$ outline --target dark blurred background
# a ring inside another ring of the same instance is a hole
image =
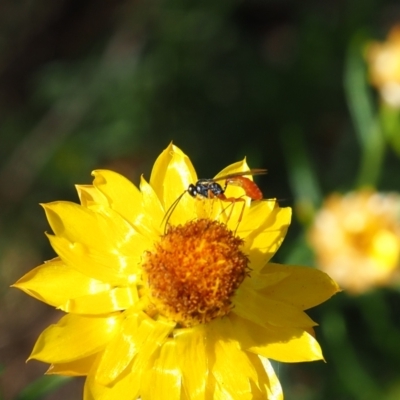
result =
[[[54,255],[43,233],[49,229],[39,203],[62,199],[77,201],[74,183],[91,183],[90,171],[97,168],[113,169],[124,174],[137,183],[141,172],[148,178],[155,158],[173,140],[192,160],[200,177],[212,177],[223,167],[246,156],[252,168],[268,168],[268,176],[257,179],[266,197],[277,197],[283,206],[293,206],[296,211],[292,227],[276,261],[312,265],[312,255],[304,243],[304,226],[324,195],[335,190],[350,190],[356,187],[361,156],[361,147],[344,80],[351,56],[360,61],[363,39],[383,39],[392,25],[400,20],[399,0],[292,0],[203,0],[196,2],[177,0],[86,0],[30,1],[0,0],[0,399],[81,399],[82,379],[75,379],[45,395],[41,389],[53,381],[39,381],[35,390],[30,385],[44,373],[46,366],[34,361],[24,364],[37,336],[48,324],[57,321],[60,314],[8,286],[23,274]],[[310,314],[322,324],[317,330],[327,362],[292,365],[277,364],[276,368],[288,400],[394,400],[400,398],[400,330],[399,293],[393,289],[383,289],[375,294],[353,299],[343,293]],[[395,151],[388,147],[374,183],[379,189],[400,191],[400,163]],[[370,89],[371,99],[377,95]]]

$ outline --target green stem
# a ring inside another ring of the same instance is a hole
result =
[[[298,126],[291,125],[284,128],[282,132],[282,144],[286,158],[286,164],[288,169],[290,186],[295,197],[298,211],[305,215],[298,215],[304,222],[308,222],[312,219],[312,215],[315,208],[321,204],[322,198],[321,192],[318,180],[315,173],[307,147],[305,142],[303,133]]]
[[[16,400],[33,400],[42,399],[46,395],[52,393],[61,386],[68,382],[72,378],[62,376],[50,375],[46,375],[41,377],[32,383],[19,393]]]
[[[359,400],[373,400],[380,399],[381,392],[375,383],[373,377],[369,375],[360,362],[351,344],[348,339],[346,324],[340,312],[331,308],[331,310],[325,314],[321,325],[326,339],[329,344],[331,360],[327,360],[328,362],[332,361],[335,365],[338,376],[343,383],[352,398]]]
[[[356,300],[368,326],[369,337],[374,341],[375,346],[388,356],[393,357],[400,360],[400,349],[398,345],[398,339],[400,335],[399,329],[391,322],[390,311],[381,290],[376,290],[374,292],[361,296]]]
[[[362,150],[361,161],[356,182],[356,186],[360,187],[365,186],[376,186],[378,180],[380,175],[385,149],[385,139],[376,114],[367,81],[367,77],[365,64],[362,53],[362,49],[365,42],[364,38],[359,34],[354,37],[349,46],[346,63],[344,85],[349,109],[355,128],[356,133]]]

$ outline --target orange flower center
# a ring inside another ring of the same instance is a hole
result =
[[[156,312],[173,320],[182,326],[186,327],[208,322],[215,318],[228,314],[232,307],[232,297],[248,273],[248,258],[240,249],[243,244],[243,240],[233,234],[224,224],[206,219],[199,219],[185,224],[170,228],[156,245],[154,251],[146,253],[143,266],[149,289],[149,297]]]

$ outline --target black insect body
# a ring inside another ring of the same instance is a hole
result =
[[[222,186],[213,180],[207,179],[200,179],[194,184],[190,184],[187,191],[193,198],[199,196],[205,198],[209,198],[218,197],[224,194],[225,190]]]

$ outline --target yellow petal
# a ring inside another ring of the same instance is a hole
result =
[[[110,400],[117,398],[125,398],[120,394],[126,394],[127,389],[134,397],[137,390],[139,391],[141,378],[142,374],[150,368],[151,369],[153,365],[148,365],[154,353],[164,341],[171,332],[175,324],[161,321],[155,321],[142,312],[139,319],[139,326],[135,327],[135,320],[127,321],[125,326],[121,329],[123,333],[109,343],[97,367],[96,375],[90,375],[87,380],[85,388],[85,396]],[[111,386],[104,386],[102,382],[110,382],[116,379]],[[126,366],[133,357],[134,359],[133,365]],[[121,348],[118,348],[118,342],[122,340]],[[127,366],[127,373],[122,373]],[[132,386],[132,390],[128,389]]]
[[[252,399],[252,392],[249,378],[249,374],[253,377],[255,372],[247,356],[238,347],[237,342],[219,340],[215,345],[216,360],[214,366],[213,364],[212,372],[218,383],[228,395],[235,399]]]
[[[75,185],[80,201],[82,206],[89,208],[94,205],[101,205],[110,207],[110,203],[105,195],[102,194],[97,188],[92,185]]]
[[[275,272],[267,273],[263,273],[256,271],[252,270],[251,273],[250,279],[247,279],[246,284],[254,290],[259,291],[278,284],[290,275],[290,270],[287,271],[283,270]],[[270,263],[266,266],[271,265]]]
[[[269,220],[269,217],[276,207],[276,199],[267,199],[260,201],[252,201],[250,207],[246,207],[242,220],[238,227],[237,234],[242,238],[246,239],[249,234],[253,231],[260,228],[265,222]]]
[[[236,173],[241,172],[249,171],[250,169],[247,163],[246,158],[245,158],[241,161],[236,162],[232,164],[231,164],[220,171],[214,178],[216,180],[221,177],[232,174]],[[249,179],[253,179],[251,175],[248,175]]]
[[[249,354],[249,357],[253,364],[258,374],[258,387],[261,388],[264,395],[261,399],[276,400],[283,400],[283,395],[282,388],[278,379],[271,364],[268,359],[261,356],[253,355]]]
[[[59,259],[55,259],[30,271],[16,282],[13,286],[22,290],[31,296],[52,306],[57,307],[71,299],[85,295],[90,295],[110,289],[110,285],[88,277],[75,269],[68,266]]]
[[[46,372],[47,375],[54,375],[77,376],[87,376],[89,373],[95,360],[98,356],[98,352],[94,354],[89,356],[88,357],[66,363],[58,364],[52,364]]]
[[[137,246],[137,242],[141,243],[144,239],[142,235],[135,231],[131,225],[122,218],[119,214],[108,208],[101,207],[96,210],[86,208],[74,203],[66,202],[55,202],[43,205],[52,230],[56,236],[65,238],[71,242],[77,242],[96,249],[102,249],[106,252],[115,250],[124,251],[128,253],[134,252]]]
[[[233,325],[233,329],[242,348],[268,358],[283,362],[300,362],[320,360],[323,359],[322,351],[318,343],[312,335],[303,329],[290,327],[288,328],[275,327],[270,325],[265,325],[261,326],[231,313],[229,317]]]
[[[61,201],[46,204],[42,204],[46,214],[46,216],[53,231],[56,236],[63,237],[73,242],[81,242],[86,243],[90,246],[98,247],[100,241],[100,247],[106,245],[108,248],[110,245],[109,240],[107,244],[103,243],[104,239],[97,228],[98,218],[103,219],[102,223],[105,224],[107,223],[102,216],[98,216],[96,212],[71,202]]]
[[[212,218],[209,214],[204,212],[204,203],[213,203],[214,200],[194,198],[185,191],[182,191],[178,194],[176,194],[176,190],[173,189],[169,190],[165,190],[165,215],[168,215],[167,219],[164,219],[163,224],[174,225],[184,224],[196,218]],[[198,213],[198,206],[200,206],[201,216]]]
[[[150,183],[158,197],[164,204],[165,209],[168,209],[173,202],[181,194],[188,188],[189,184],[195,184],[197,180],[196,172],[189,158],[176,146],[171,143],[161,154],[157,159],[153,167],[150,180]]]
[[[250,381],[257,382],[257,375],[254,367],[245,353],[240,348],[239,343],[235,340],[227,340],[229,330],[233,330],[229,327],[230,323],[229,319],[225,319],[214,322],[207,331],[207,343],[209,350],[209,358],[215,361],[211,363],[212,367],[211,371],[218,384],[227,395],[235,399],[252,399],[252,391]]]
[[[105,346],[119,330],[121,317],[116,316],[100,317],[86,317],[69,314],[61,319],[57,324],[49,326],[39,337],[29,358],[34,359],[53,364],[65,363],[84,358],[97,352]]]
[[[154,361],[153,366],[144,377],[142,385],[141,396],[143,400],[158,399],[168,398],[168,400],[180,400],[181,396],[181,374],[177,357],[176,345],[175,341],[170,339],[162,344],[158,358]]]
[[[127,373],[120,377],[113,385],[107,386],[103,385],[96,381],[94,374],[89,374],[85,382],[84,391],[84,400],[115,400],[126,399],[129,393],[129,399],[136,400],[139,396],[141,378],[141,374],[137,374]]]
[[[300,309],[289,304],[273,299],[267,297],[251,289],[245,282],[242,285],[237,291],[234,301],[235,306],[232,312],[244,318],[252,321],[263,326],[266,324],[283,327],[311,327],[317,324],[306,314]]]
[[[123,256],[119,254],[115,254],[85,246],[79,243],[72,243],[63,238],[50,235],[47,235],[52,247],[66,265],[72,266],[85,275],[90,276],[96,279],[116,286],[120,285],[125,286],[137,281],[139,272],[138,267],[141,261],[141,256],[133,257]]]
[[[113,237],[113,244],[117,247],[119,252],[123,252],[125,254],[142,256],[144,250],[149,248],[152,244],[154,240],[154,233],[150,227],[149,218],[142,214],[138,219],[140,226],[136,230],[136,226],[132,229],[131,225],[121,218],[119,214],[109,208],[100,207],[95,210],[110,221],[114,222],[107,227],[106,235],[110,241],[110,234],[112,231]]]
[[[136,346],[133,337],[137,332],[139,323],[137,315],[132,315],[122,321],[120,333],[113,338],[107,345],[99,360],[96,375],[96,381],[103,385],[109,385],[125,370],[139,349]]]
[[[114,210],[133,225],[137,225],[137,220],[143,212],[141,205],[142,203],[142,197],[140,192],[135,185],[123,176],[115,172],[107,170],[96,170],[91,173],[95,178],[93,182],[94,187],[106,196],[111,207]]]
[[[302,331],[300,336],[291,337],[286,343],[284,340],[284,335],[279,332],[275,332],[277,340],[280,338],[281,342],[277,341],[276,342],[263,347],[259,346],[254,346],[247,349],[250,351],[268,358],[283,362],[301,362],[323,360],[322,350],[314,337],[305,331]],[[298,334],[300,334],[299,330]]]
[[[295,306],[305,310],[324,302],[340,290],[336,282],[331,279],[328,275],[321,271],[307,267],[284,265],[271,263],[266,265],[262,270],[260,275],[264,277],[266,283],[276,274],[286,274],[285,279],[281,280],[274,285],[269,285],[261,291],[264,295]]]
[[[89,383],[89,379],[88,377],[85,381],[83,397],[83,400],[93,400],[102,398],[104,393],[103,392],[103,391],[97,393],[97,392]],[[103,388],[103,386],[97,385],[98,386],[102,388]],[[96,395],[92,394],[95,393],[96,393]]]
[[[156,321],[144,315],[145,319],[141,323],[134,337],[132,337],[136,348],[138,349],[138,353],[134,360],[132,368],[132,373],[134,374],[138,371],[142,371],[149,359],[160,345],[161,345],[172,331],[175,326],[174,322],[158,320]]]
[[[183,377],[183,385],[187,398],[191,400],[204,400],[208,374],[208,369],[205,344],[205,334],[202,326],[193,328],[177,330],[174,331],[174,336],[177,346],[177,358],[179,361]]]
[[[93,315],[105,314],[121,310],[127,309],[137,303],[139,299],[136,286],[132,286],[130,287],[120,287],[94,294],[92,294],[74,298],[69,300],[64,304],[59,307],[63,311],[71,313]]]
[[[257,271],[268,262],[278,249],[283,241],[290,223],[291,217],[291,210],[289,207],[285,208],[281,208],[277,207],[270,213],[269,217],[260,228],[253,230],[245,239],[245,245],[244,252],[249,255],[251,268]]]
[[[159,198],[154,190],[151,185],[149,185],[143,177],[141,177],[140,188],[142,195],[142,201],[144,213],[151,216],[150,223],[155,235],[158,235],[162,233],[161,225],[163,220],[164,214],[164,209],[161,203]]]

